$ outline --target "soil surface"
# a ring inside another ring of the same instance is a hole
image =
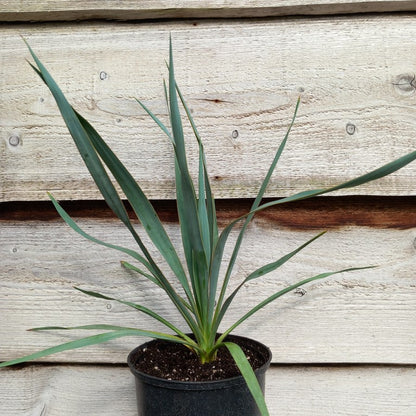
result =
[[[170,380],[187,381],[212,381],[235,377],[241,374],[227,348],[223,347],[218,350],[217,359],[213,362],[205,364],[201,364],[196,354],[181,344],[160,340],[154,340],[138,351],[134,359],[134,365],[136,369],[146,374],[157,377]],[[267,361],[267,357],[250,343],[246,344],[239,338],[229,340],[238,344],[243,350],[253,369],[259,368]]]

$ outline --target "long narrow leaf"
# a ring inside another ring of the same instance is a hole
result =
[[[193,300],[182,265],[171,243],[150,203],[129,173],[89,123],[74,111],[53,79],[28,44],[27,46],[38,67],[32,66],[51,91],[56,101],[64,120],[85,163],[104,198],[109,206],[127,227],[134,237],[163,284],[166,291],[191,328],[197,331],[197,326],[172,287],[166,280],[158,267],[154,262],[131,224],[126,211],[122,202],[97,154],[96,149],[99,149],[100,156],[110,169],[122,188],[128,199],[132,198],[131,203],[137,214],[141,213],[139,217],[152,240],[166,260],[180,281],[191,304]],[[114,171],[115,166],[120,170]]]
[[[178,214],[180,222],[183,245],[186,259],[193,286],[195,299],[197,302],[198,312],[201,317],[201,322],[206,322],[207,305],[208,279],[209,264],[202,237],[196,195],[192,179],[190,175],[187,162],[185,144],[182,123],[178,103],[176,89],[176,83],[174,73],[172,43],[170,39],[169,62],[169,83],[168,87],[169,95],[169,104],[171,120],[171,127],[175,144],[174,148],[175,152],[175,170]]]
[[[276,152],[273,160],[263,181],[256,197],[241,229],[234,247],[233,251],[223,282],[217,305],[216,315],[218,315],[224,299],[233,268],[241,246],[245,232],[255,213],[260,204],[273,173],[286,145],[290,132],[294,124],[297,114],[300,102],[300,99],[298,99],[293,116],[285,135]],[[223,247],[219,246],[217,247],[221,250],[216,250],[213,261],[214,271],[213,273],[217,273],[218,270],[222,261],[223,251]]]
[[[108,331],[129,330],[133,330],[136,328],[117,326],[118,325],[102,324],[90,324],[88,325],[84,325],[72,327],[60,326],[55,326],[35,327],[28,330],[33,332],[54,331],[59,331],[64,330],[62,331],[85,330],[103,330]]]
[[[416,160],[416,151],[413,151],[368,173],[338,185],[329,188],[304,191],[291,196],[260,205],[254,212],[258,212],[275,205],[291,202],[307,199],[313,197],[330,193],[338,190],[356,187],[361,185],[381,178],[389,175],[397,171],[407,165]]]
[[[149,280],[151,281],[158,286],[162,288],[162,286],[161,284],[156,278],[137,267],[128,262],[124,261],[120,261],[121,265],[127,270],[133,271],[145,277]]]
[[[149,271],[153,271],[153,275],[147,273],[134,266],[127,262],[123,261],[120,263],[127,269],[134,270],[151,281],[155,284],[164,289],[166,286],[166,282],[161,281],[160,277],[161,274],[154,270],[153,266],[148,261],[135,251],[124,247],[107,243],[95,238],[83,231],[51,195],[49,195],[57,211],[66,223],[75,231],[85,238],[96,243],[125,253],[133,257],[147,267]],[[180,296],[176,295],[176,300],[182,304],[189,310],[191,309],[190,305]]]
[[[31,66],[44,82],[50,90],[53,95],[64,120],[77,147],[83,160],[91,174],[96,184],[108,205],[117,216],[127,227],[133,235],[148,259],[151,263],[151,258],[131,224],[128,215],[122,202],[95,150],[91,143],[90,138],[81,122],[82,118],[73,109],[66,99],[62,92],[49,73],[26,42],[28,48],[38,67],[37,68],[31,64]],[[157,267],[154,263],[152,268],[157,269]],[[90,127],[88,123],[84,120],[86,125]]]
[[[239,291],[246,283],[250,281],[273,271],[284,264],[306,247],[320,237],[326,233],[322,232],[317,235],[291,252],[285,255],[277,260],[266,265],[258,269],[253,272],[248,276],[243,281],[233,292],[225,301],[221,308],[216,320],[214,328],[217,330],[227,310],[235,297]]]
[[[55,208],[58,213],[68,226],[83,237],[95,243],[109,248],[114,249],[127,254],[137,260],[145,266],[148,270],[152,270],[152,268],[148,261],[145,258],[135,251],[124,247],[104,242],[94,237],[82,230],[79,226],[62,207],[54,197],[49,193],[48,194]]]
[[[158,217],[156,212],[151,204],[138,184],[118,158],[95,130],[88,121],[78,114],[77,115],[84,128],[88,133],[90,139],[98,153],[112,173],[124,192],[137,216],[140,220],[145,230],[153,242],[167,262],[179,280],[189,298],[192,299],[187,279],[180,260],[172,243]]]
[[[110,300],[120,303],[135,309],[145,314],[162,323],[181,337],[190,341],[192,340],[183,333],[183,332],[161,316],[150,309],[141,305],[128,301],[126,301],[111,297],[92,291],[85,290],[78,287],[73,287],[77,290],[89,296],[101,299]]]
[[[85,238],[98,244],[120,251],[129,255],[139,261],[149,269],[153,274],[153,276],[125,262],[121,262],[125,267],[138,272],[163,289],[167,286],[166,279],[160,279],[161,273],[154,269],[152,264],[151,264],[138,253],[136,251],[112,244],[106,243],[93,237],[82,230],[76,223],[50,194],[49,195],[57,211],[66,223],[75,231]],[[179,295],[175,295],[176,301],[184,305],[187,305]],[[188,305],[187,309],[189,309]]]
[[[197,346],[193,340],[188,337],[182,338],[180,335],[179,337],[175,335],[167,334],[155,331],[151,331],[143,330],[135,328],[106,324],[91,324],[85,325],[71,327],[55,326],[38,327],[29,329],[29,331],[39,332],[43,331],[60,330],[68,331],[79,330],[95,330],[118,331],[132,331],[140,336],[150,337],[164,340],[168,340],[176,343],[180,343],[186,345],[197,348]]]
[[[324,231],[315,236],[311,239],[296,249],[279,259],[275,261],[265,265],[259,268],[250,274],[244,281],[244,283],[257,278],[271,272],[275,270],[281,266],[306,247],[320,237],[326,233],[326,231]]]
[[[246,382],[247,386],[251,393],[260,411],[262,416],[270,416],[265,401],[264,396],[255,374],[250,364],[241,348],[237,344],[230,342],[224,342],[223,344],[227,347],[239,369]]]
[[[113,174],[125,193],[136,214],[142,223],[150,238],[168,263],[180,282],[191,305],[194,305],[194,299],[188,283],[186,275],[177,253],[151,204],[137,183],[125,167],[116,156],[91,125],[81,116],[77,114],[81,122],[88,133],[91,140],[100,155]],[[153,260],[145,247],[133,229],[130,230],[155,271],[155,273],[162,286],[184,318],[194,333],[199,334],[198,325],[190,314],[182,299],[177,293]]]
[[[200,180],[203,175],[204,183],[200,183],[200,188],[204,189],[207,210],[208,220],[210,227],[210,237],[211,238],[210,247],[212,252],[218,238],[218,230],[216,213],[215,200],[212,192],[208,174],[204,148],[201,138],[191,113],[177,84],[176,86],[177,92],[186,113],[199,147],[200,161]],[[201,172],[201,164],[202,166],[202,175]],[[200,195],[198,199],[202,199]]]
[[[0,364],[0,368],[30,361],[34,361],[53,354],[65,351],[72,350],[106,342],[115,339],[128,336],[142,336],[168,340],[171,341],[181,343],[185,343],[185,341],[177,337],[167,334],[151,331],[146,331],[138,329],[128,328],[91,336],[72,341],[49,348],[37,352],[29,355],[1,363]],[[86,329],[86,327],[73,328],[73,329]],[[50,329],[55,329],[59,327],[50,327]],[[88,329],[100,329],[92,327]]]
[[[372,181],[376,180],[395,172],[412,162],[416,159],[416,151],[412,152],[357,178],[351,180],[346,182],[329,188],[304,191],[298,193],[291,196],[272,201],[261,205],[252,211],[234,220],[225,227],[220,235],[215,251],[215,256],[214,260],[219,267],[226,242],[232,230],[237,223],[245,219],[250,215],[276,205],[303,200],[322,195],[341,189],[354,187]],[[220,307],[220,303],[218,303],[218,307]]]
[[[155,122],[168,137],[173,145],[174,143],[174,141],[172,136],[170,132],[166,126],[161,121],[156,115],[145,106],[143,102],[137,99],[136,100],[140,105],[146,112]]]
[[[198,143],[199,149],[199,198],[198,202],[202,233],[207,258],[211,261],[211,257],[218,240],[218,229],[215,204],[215,200],[212,192],[208,174],[203,144],[191,113],[177,84],[176,89]],[[212,262],[210,262],[209,279],[209,292],[208,319],[211,321],[216,299],[216,292],[218,280],[218,274],[212,268]]]
[[[236,322],[219,337],[218,342],[220,342],[238,326],[250,317],[255,313],[264,307],[278,298],[291,291],[303,285],[313,281],[322,279],[336,274],[353,271],[373,268],[376,266],[366,266],[364,267],[357,267],[340,270],[339,271],[322,273],[312,277],[303,280],[299,282],[289,286],[284,289],[279,291],[266,299],[253,308],[241,318]]]
[[[48,87],[54,97],[63,118],[82,158],[92,177],[108,205],[117,216],[124,222],[129,222],[127,213],[122,202],[104,167],[94,149],[82,125],[81,125],[75,112],[66,99],[59,87],[28,44],[25,42],[38,68],[31,64],[30,65]]]
[[[207,260],[211,259],[211,239],[210,232],[211,232],[208,215],[207,207],[206,202],[205,179],[204,168],[203,155],[200,151],[199,160],[198,189],[198,212],[200,223],[202,238]]]

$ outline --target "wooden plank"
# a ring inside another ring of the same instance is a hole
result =
[[[25,36],[51,71],[76,108],[92,122],[126,163],[152,199],[174,198],[172,156],[169,144],[157,127],[140,110],[133,96],[138,96],[164,120],[166,116],[161,81],[164,74],[169,32],[173,34],[178,81],[193,111],[206,145],[207,157],[215,194],[219,198],[250,197],[254,195],[291,118],[296,100],[301,90],[302,103],[298,119],[279,169],[268,190],[269,197],[337,183],[376,167],[415,149],[415,121],[413,69],[416,65],[416,56],[410,53],[416,32],[415,18],[411,15],[373,16],[218,22],[183,22],[156,24],[116,24],[2,25],[1,30],[1,138],[0,201],[47,199],[46,190],[53,191],[60,199],[95,199],[99,196],[70,140],[49,93],[24,61],[28,54],[19,35]],[[395,175],[353,191],[360,194],[405,195],[416,194],[414,163]],[[197,166],[195,147],[190,146],[192,172]],[[189,142],[194,143],[188,128]]]
[[[416,392],[416,369],[409,367],[303,367],[273,367],[267,372],[266,387],[266,397],[271,415],[300,416],[318,415],[323,416],[375,415],[380,416],[413,416],[416,411],[416,405],[414,399]],[[121,414],[125,416],[137,415],[133,377],[126,367],[86,366],[30,366],[18,370],[10,369],[0,369],[0,413],[9,416],[37,415],[60,416],[84,414],[106,416]]]
[[[272,0],[253,0],[246,2],[239,0],[228,1],[220,0],[143,0],[139,2],[132,0],[126,0],[122,2],[114,0],[108,0],[104,3],[97,0],[91,0],[87,2],[80,0],[27,0],[23,1],[5,0],[0,5],[0,21],[46,21],[100,19],[135,20],[146,19],[191,18],[224,18],[263,17],[293,15],[318,15],[331,14],[412,11],[416,10],[416,4],[410,0],[348,0],[288,0],[277,3]]]
[[[376,269],[340,275],[307,286],[304,291],[293,292],[261,311],[235,332],[260,339],[272,348],[275,363],[385,363],[416,364],[416,305],[414,271],[416,267],[415,246],[416,228],[402,229],[338,225],[281,269],[244,287],[223,323],[223,330],[262,299],[296,281],[322,272],[372,264],[380,265]],[[110,296],[134,301],[151,307],[179,326],[183,324],[164,295],[150,284],[122,270],[118,261],[127,257],[84,240],[59,221],[3,221],[1,225],[0,246],[0,283],[1,289],[0,316],[0,360],[10,359],[83,335],[72,333],[26,333],[27,328],[49,325],[76,325],[102,323],[153,328],[155,323],[118,303],[89,298],[71,289],[74,285],[104,293]],[[278,215],[257,218],[252,225],[242,248],[231,284],[231,289],[253,270],[284,255],[316,234],[318,230],[292,229],[279,223]],[[124,362],[127,353],[139,340],[130,338],[82,350],[63,353],[46,360],[69,362]],[[109,218],[96,219],[79,218],[80,225],[97,238],[124,246],[134,247],[132,240],[118,223]],[[174,244],[180,246],[176,222],[168,222],[166,226]],[[228,245],[224,259],[229,259],[232,250]],[[155,253],[156,262],[161,259]]]

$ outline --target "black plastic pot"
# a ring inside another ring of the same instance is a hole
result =
[[[137,370],[134,365],[135,360],[141,349],[150,343],[146,343],[130,352],[128,359],[128,364],[135,377],[138,412],[138,416],[261,416],[254,400],[246,385],[245,380],[240,376],[217,381],[189,382],[170,380],[150,376]],[[243,340],[261,353],[265,360],[265,364],[254,372],[264,393],[266,371],[270,365],[271,359],[271,350],[264,345],[251,339],[231,335],[226,340],[233,341]]]

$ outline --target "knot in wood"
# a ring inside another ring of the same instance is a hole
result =
[[[393,83],[394,86],[397,93],[401,95],[408,95],[413,94],[416,88],[416,77],[414,74],[406,73],[405,74],[401,74],[396,77]]]
[[[293,292],[297,295],[302,297],[306,295],[307,291],[303,288],[300,287],[298,288]]]

